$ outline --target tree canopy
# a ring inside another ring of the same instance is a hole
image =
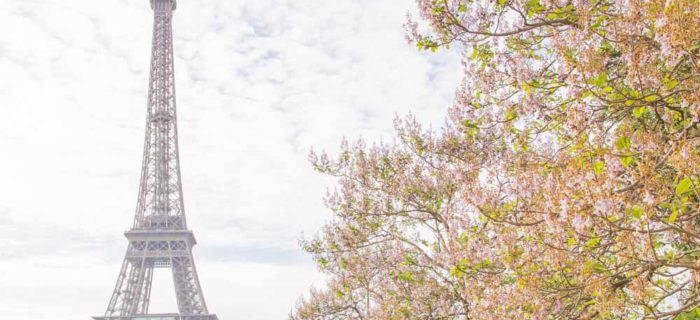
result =
[[[339,157],[332,159],[323,153],[310,155],[315,169],[338,178],[339,188],[326,199],[335,216],[319,234],[302,244],[329,277],[326,288],[311,291],[292,312],[291,319],[700,319],[700,127],[700,1],[694,0],[495,0],[417,0],[420,16],[432,29],[423,33],[414,21],[406,21],[407,34],[420,50],[461,50],[463,75],[445,125],[438,130],[426,130],[411,116],[396,121],[397,144],[343,143]]]

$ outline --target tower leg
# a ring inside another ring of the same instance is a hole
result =
[[[144,259],[138,271],[138,277],[139,281],[135,287],[135,291],[134,300],[132,304],[134,308],[131,314],[147,314],[148,310],[148,306],[150,297],[150,289],[152,284],[153,266],[148,264]]]
[[[149,309],[153,275],[154,270],[154,266],[150,265],[147,269],[146,278],[144,282],[144,286],[142,291],[141,304],[137,313],[140,314],[147,314]]]
[[[106,311],[105,314],[106,317],[115,315],[115,314],[119,313],[118,309],[123,305],[124,291],[122,288],[124,287],[124,282],[130,270],[130,264],[127,259],[125,259],[120,270],[116,285]]]
[[[193,260],[191,255],[183,257],[172,257],[172,266],[173,278],[175,287],[179,310],[181,314],[195,315],[208,313],[203,297]]]
[[[148,309],[152,281],[153,269],[152,263],[148,262],[145,256],[136,258],[132,257],[128,257],[129,252],[145,248],[145,243],[131,243],[127,252],[127,256],[124,261],[111,299],[105,314],[106,317],[113,316],[128,316],[136,314],[146,314]]]

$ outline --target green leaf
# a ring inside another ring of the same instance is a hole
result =
[[[508,109],[505,116],[505,121],[510,121],[516,118],[516,115],[515,108],[512,107]]]
[[[642,208],[641,208],[637,206],[631,208],[630,213],[633,217],[637,219],[641,219],[643,212]]]
[[[433,40],[429,37],[425,36],[426,37],[423,37],[417,41],[416,42],[416,46],[418,50],[430,50],[434,53],[438,48],[439,47],[438,43]]]
[[[601,161],[595,161],[593,164],[593,169],[596,175],[600,175],[601,174],[605,164]]]
[[[686,177],[680,181],[676,187],[675,191],[676,195],[680,196],[689,190],[691,185],[691,181],[689,177]]]
[[[666,202],[662,202],[658,204],[661,208],[664,208],[670,211],[673,210],[675,210],[675,207],[670,203]]]
[[[464,277],[466,273],[465,272],[469,266],[470,261],[466,259],[459,259],[457,266],[454,267],[450,269],[450,275],[454,277],[459,278]]]
[[[677,217],[678,213],[678,211],[677,210],[673,210],[671,214],[668,218],[668,223],[674,223]]]
[[[626,100],[625,103],[626,106],[630,106],[636,102],[633,100]]]
[[[412,283],[416,280],[415,279],[412,273],[408,271],[407,271],[399,274],[399,279],[409,283]]]
[[[615,145],[618,150],[622,150],[628,148],[630,145],[630,140],[628,137],[624,136],[620,136],[617,140]]]
[[[674,320],[700,320],[700,307],[697,307],[693,310],[691,310],[681,314],[677,316]]]
[[[458,12],[461,13],[466,13],[467,9],[465,5],[463,4],[459,4],[458,7]]]
[[[571,246],[575,245],[576,241],[575,238],[571,237],[567,239],[567,243],[570,247]]]
[[[583,271],[585,274],[589,274],[592,272],[598,273],[602,273],[606,271],[605,265],[599,262],[591,260],[589,260],[583,263]]]
[[[675,88],[679,83],[678,81],[674,80],[670,80],[666,78],[663,81],[663,83],[666,88],[666,89],[671,90]]]
[[[595,21],[591,26],[591,29],[594,30],[598,29],[600,26],[605,17],[604,15],[600,15],[602,16],[598,16],[598,17]]]
[[[648,96],[647,96],[643,99],[647,102],[652,102],[658,99],[659,97],[657,95],[653,94]]]
[[[646,108],[642,106],[638,106],[640,107],[635,107],[633,110],[633,114],[636,118],[640,118],[646,111]]]
[[[597,237],[593,238],[591,238],[584,243],[584,248],[587,250],[592,248],[596,246],[600,243],[601,239]]]
[[[525,95],[530,95],[531,92],[531,88],[529,84],[525,81],[523,81],[521,85],[522,90],[527,94]]]
[[[461,232],[458,238],[458,242],[463,245],[467,243],[469,239],[469,234],[466,232]]]
[[[529,0],[526,4],[526,8],[528,17],[531,17],[536,13],[543,11],[546,8],[541,4],[540,4],[539,0]]]
[[[624,167],[627,167],[632,163],[633,159],[631,156],[623,156],[625,157],[620,157],[619,160]]]
[[[607,76],[608,75],[604,72],[603,72],[600,74],[595,78],[589,80],[588,83],[592,85],[594,85],[599,88],[603,88],[608,79]]]
[[[597,77],[595,85],[600,88],[602,88],[607,81],[608,80],[607,75],[606,73],[602,73]]]
[[[606,270],[605,265],[604,265],[601,263],[595,263],[593,267],[594,272],[598,273],[602,273]]]
[[[319,260],[318,258],[318,265],[322,268],[323,268],[327,267],[329,262],[328,261],[328,260],[324,258],[320,258]]]
[[[665,255],[665,259],[670,262],[672,262],[675,256],[675,252],[672,250],[668,250]]]
[[[512,211],[515,207],[516,209],[517,204],[515,201],[512,201],[505,203],[502,208],[503,210],[507,212]]]

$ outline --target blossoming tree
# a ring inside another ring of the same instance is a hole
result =
[[[464,75],[446,125],[438,131],[425,130],[411,117],[395,122],[400,142],[390,145],[343,144],[339,158],[311,154],[316,170],[337,177],[341,188],[326,199],[335,216],[317,237],[302,243],[330,278],[324,290],[314,290],[292,311],[291,319],[700,319],[700,2],[693,0],[417,0],[421,16],[433,29],[421,34],[415,22],[406,23],[409,36],[421,50],[462,50]]]

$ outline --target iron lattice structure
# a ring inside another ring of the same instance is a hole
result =
[[[178,0],[150,0],[154,13],[153,36],[146,131],[141,179],[136,211],[132,228],[125,233],[129,243],[116,285],[104,316],[92,317],[97,320],[145,320],[149,319],[176,320],[218,320],[215,315],[209,314],[202,292],[192,254],[192,248],[196,243],[194,235],[187,227],[182,192],[179,159],[174,74],[172,30],[172,17]],[[172,272],[179,314],[148,314],[154,268],[170,268]]]

